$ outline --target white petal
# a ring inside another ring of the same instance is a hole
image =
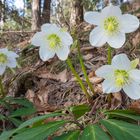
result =
[[[1,75],[5,72],[6,66],[7,65],[0,64],[0,75]]]
[[[103,29],[102,31],[100,27],[97,27],[91,31],[90,35],[89,40],[92,46],[99,47],[103,46],[106,42],[107,40],[107,36],[104,34]]]
[[[129,33],[135,31],[137,28],[138,30],[138,28],[140,24],[139,19],[135,16],[129,14],[125,14],[121,16],[121,19],[120,19],[122,23],[121,22],[122,26],[121,24],[121,30],[125,33]]]
[[[115,84],[115,80],[111,79],[108,79],[104,80],[104,81],[102,85],[103,87],[103,93],[113,93],[118,92],[122,89],[120,87],[116,87]]]
[[[66,45],[67,46],[69,46],[73,44],[73,40],[72,36],[67,32],[61,31],[60,30],[59,35],[62,40],[62,43]]]
[[[31,41],[31,44],[37,46],[46,46],[46,42],[47,43],[45,39],[46,34],[43,32],[39,32],[35,33],[36,34],[32,37]]]
[[[41,30],[49,30],[49,28],[50,28],[52,24],[48,23],[45,23],[47,24],[43,24],[41,27]]]
[[[15,53],[16,52],[11,51],[8,51],[7,56],[11,58],[16,58],[20,56]]]
[[[140,70],[134,69],[136,70],[131,70],[129,73],[130,78],[134,80],[136,82],[140,84]]]
[[[56,33],[61,29],[55,24],[45,24],[41,26],[41,31],[44,31],[42,32],[49,34]]]
[[[112,66],[116,69],[122,70],[126,70],[126,71],[131,69],[131,63],[126,54],[118,54],[120,55],[115,55],[112,60]]]
[[[124,44],[126,39],[125,34],[126,33],[119,32],[114,35],[108,37],[107,43],[113,48],[121,48]]]
[[[51,58],[54,57],[55,53],[55,52],[46,47],[40,47],[39,52],[40,58],[44,61],[46,61]]]
[[[120,6],[114,6],[113,5],[105,7],[102,11],[102,13],[104,17],[113,16],[119,16],[120,17],[122,13],[120,8],[118,7]]]
[[[132,99],[139,99],[140,97],[140,85],[138,83],[132,82],[134,83],[129,84],[124,87],[123,88],[124,92]]]
[[[6,48],[1,48],[0,51],[0,53],[2,53],[6,54],[8,51],[8,49]]]
[[[11,68],[15,68],[17,65],[16,59],[12,58],[8,59],[10,58],[8,58],[7,66]]]
[[[84,15],[84,20],[89,23],[92,24],[96,25],[100,25],[101,23],[101,13],[97,12],[96,12],[88,11],[90,12],[86,12]]]
[[[63,46],[62,48],[56,51],[56,53],[60,60],[64,60],[63,61],[67,59],[70,52],[70,50],[68,46]]]
[[[112,66],[110,65],[105,65],[101,67],[96,70],[95,73],[97,76],[105,79],[106,78],[112,77],[114,73],[114,70]]]

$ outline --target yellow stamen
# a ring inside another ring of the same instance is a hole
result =
[[[113,16],[111,16],[107,18],[104,20],[104,28],[107,32],[107,33],[111,34],[115,32],[117,32],[117,31],[119,27],[119,23],[117,17]]]
[[[127,71],[123,70],[117,70],[114,72],[115,78],[115,84],[119,87],[121,87],[128,83],[129,77],[129,75]]]
[[[61,39],[57,34],[52,34],[48,36],[47,39],[49,43],[50,48],[52,49],[56,49],[61,48],[61,42],[62,44]]]
[[[4,64],[5,63],[7,62],[7,56],[5,54],[1,53],[0,54],[0,63]]]

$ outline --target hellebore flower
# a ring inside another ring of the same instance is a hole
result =
[[[127,54],[120,54],[113,57],[111,65],[105,65],[96,70],[96,75],[105,79],[102,84],[104,94],[105,93],[113,93],[118,92],[122,89],[130,98],[135,99],[139,99],[140,97],[140,70],[136,69],[136,65],[138,64],[138,60],[137,59],[131,62],[126,55]]]
[[[5,72],[6,68],[6,67],[15,68],[17,65],[16,59],[18,56],[15,52],[11,51],[7,51],[9,50],[7,48],[4,48],[0,49],[0,75],[1,75]]]
[[[96,25],[95,29],[92,30],[90,34],[89,40],[91,44],[92,45],[96,47],[100,47],[102,46],[107,42],[110,46],[114,48],[118,48],[122,47],[125,42],[126,38],[125,33],[129,33],[135,31],[139,26],[139,19],[135,16],[128,14],[124,14],[122,15],[121,9],[117,6],[115,6],[111,5],[106,7],[100,12],[94,12],[90,11],[85,13],[84,18],[86,22]]]
[[[40,46],[39,51],[40,58],[44,61],[46,61],[51,58],[55,56],[55,53],[59,58],[61,60],[66,60],[70,51],[70,46],[73,42],[73,40],[70,34],[67,32],[58,27],[54,24],[45,24],[41,26],[41,32],[37,32],[33,37],[31,40],[31,43],[36,46]]]

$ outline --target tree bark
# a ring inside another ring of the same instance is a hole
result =
[[[73,0],[72,3],[72,8],[70,20],[71,25],[81,24],[79,23],[83,22],[83,5],[81,0]]]
[[[45,23],[50,23],[50,14],[51,4],[51,0],[44,0],[43,8],[42,17],[42,24]]]
[[[34,31],[35,30],[39,30],[40,26],[40,13],[41,15],[40,10],[40,0],[32,0],[32,30]]]
[[[6,18],[5,13],[5,4],[6,0],[2,0],[4,1],[0,0],[0,29],[3,29],[5,21],[5,16]]]

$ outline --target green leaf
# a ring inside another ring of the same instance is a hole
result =
[[[36,127],[30,128],[28,128],[22,132],[13,137],[13,139],[11,140],[26,140],[24,139],[29,140],[43,140],[48,137],[48,136],[52,134],[67,122],[68,121],[57,121],[55,122],[50,122],[46,124]]]
[[[117,117],[122,118],[126,118],[131,119],[136,121],[140,120],[140,116],[133,111],[129,110],[112,110],[110,111],[105,111],[104,114],[109,115],[109,119],[110,118],[116,117],[115,118]]]
[[[21,105],[25,107],[31,107],[29,108],[33,107],[33,104],[28,100],[24,98],[18,98],[16,99],[12,99],[12,103]]]
[[[42,116],[38,116],[26,121],[20,125],[17,129],[18,130],[19,130],[26,127],[31,125],[40,121],[42,121],[50,117],[60,116],[64,114],[60,113],[50,113],[52,114],[47,114]]]
[[[140,140],[140,126],[133,124],[128,123],[123,121],[113,120],[115,119],[111,119],[107,120],[102,120],[100,121],[102,125],[104,125],[108,131],[109,131],[111,136],[116,140]]]
[[[20,108],[12,112],[10,116],[8,117],[14,117],[25,116],[30,115],[36,112],[36,109],[34,108],[27,108],[23,107],[25,108]]]
[[[63,115],[62,113],[50,113],[52,114],[47,114],[42,116],[38,116],[26,121],[23,123],[16,129],[10,133],[9,137],[10,137],[15,133],[19,132],[20,131],[26,127],[27,127],[31,125],[40,121],[42,121],[50,117],[53,117]],[[1,139],[0,138],[0,140],[1,140]],[[2,140],[3,140],[3,139],[2,138]]]
[[[53,138],[53,140],[78,140],[78,139],[80,132],[79,130],[77,130],[69,132],[57,137]]]
[[[15,130],[14,128],[14,130],[6,131],[3,132],[0,136],[0,140],[9,140],[9,138],[13,133]]]
[[[78,118],[85,114],[86,112],[90,111],[90,107],[88,105],[84,104],[82,105],[70,107],[70,111],[73,113],[76,118]]]
[[[88,125],[84,130],[80,139],[81,140],[110,140],[110,137],[98,126],[100,125],[95,124],[97,125]]]
[[[9,120],[17,127],[22,123],[24,123],[22,121],[16,118],[8,118],[8,120]]]
[[[131,68],[134,69],[136,68],[139,63],[139,59],[138,58],[132,61],[131,62]]]
[[[7,109],[10,110],[12,109],[10,105],[9,107],[9,105],[5,100],[3,97],[0,101],[0,105],[1,105]]]
[[[3,115],[1,114],[0,114],[0,120],[3,120],[7,118]]]

